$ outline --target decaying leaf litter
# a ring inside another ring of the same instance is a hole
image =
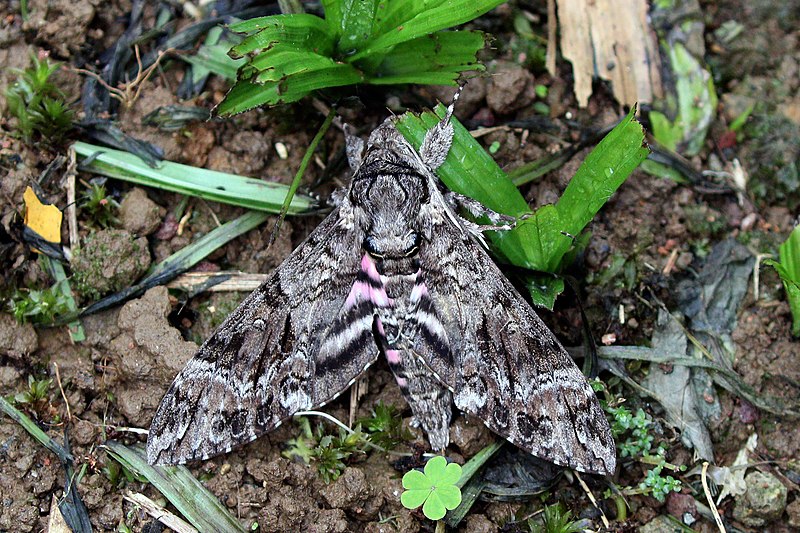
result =
[[[732,496],[712,495],[726,526],[749,530],[795,524],[797,426],[789,416],[796,396],[797,343],[790,337],[791,319],[779,277],[756,256],[776,252],[793,227],[792,132],[797,132],[795,104],[790,89],[798,84],[790,15],[757,7],[686,6],[677,6],[708,25],[698,33],[709,49],[697,52],[697,36],[684,47],[709,65],[722,106],[688,168],[702,179],[686,186],[636,172],[604,207],[590,227],[593,233],[582,255],[583,269],[566,271],[582,283],[586,316],[596,339],[616,340],[597,352],[617,375],[602,373],[608,388],[600,397],[636,416],[620,419],[618,442],[631,452],[614,481],[622,496],[603,483],[587,480],[605,515],[655,527],[671,516],[700,528],[717,528],[703,486],[699,457],[717,460],[706,472],[706,483]],[[76,487],[95,529],[143,528],[153,517],[123,499],[127,488],[166,504],[152,486],[116,464],[97,446],[108,439],[133,444],[172,377],[197,347],[181,335],[199,342],[237,301],[237,295],[194,298],[188,307],[160,287],[128,303],[82,320],[87,340],[73,346],[65,330],[16,325],[11,316],[2,316],[3,396],[18,396],[53,378],[43,397],[16,405],[44,426],[51,438],[64,442],[64,424],[79,475],[78,485],[68,485],[59,462],[9,419],[3,418],[3,498],[12,504],[1,515],[23,530],[45,527],[53,494],[61,496],[64,486]],[[265,531],[316,523],[324,530],[367,529],[382,521],[402,531],[428,526],[399,505],[400,482],[382,454],[355,455],[337,480],[325,485],[314,469],[279,456],[285,443],[298,436],[298,429],[286,428],[239,452],[196,468],[194,473],[246,527],[256,520]],[[470,80],[459,116],[469,126],[494,127],[479,138],[507,170],[570,148],[579,133],[591,134],[564,121],[566,112],[599,129],[621,117],[609,94],[598,88],[583,112],[572,99],[570,65],[559,59],[554,75],[545,74],[543,40],[522,38],[530,27],[536,36],[545,35],[546,10],[521,11],[506,5],[482,19],[501,44],[487,57],[491,78]],[[132,107],[120,106],[117,127],[103,121],[103,105],[91,101],[77,140],[92,143],[116,142],[117,149],[137,150],[152,164],[160,158],[241,175],[262,176],[288,184],[316,130],[297,131],[296,123],[320,124],[321,116],[290,107],[238,115],[234,123],[185,121],[180,134],[165,134],[142,124],[142,118],[159,107],[177,104],[178,68],[165,65],[143,87]],[[2,52],[10,65],[28,68],[28,52],[50,51],[52,57],[83,69],[87,64],[80,51],[84,39],[100,51],[123,39],[115,53],[133,80],[138,67],[131,43],[158,18],[136,3],[128,29],[112,18],[130,11],[130,6],[115,5],[106,14],[86,4],[73,12],[39,9],[30,1],[28,23],[12,5]],[[145,195],[131,193],[131,186],[111,179],[103,184],[110,199],[130,207],[114,213],[131,236],[144,237],[155,264],[245,212],[208,201],[145,189]],[[53,283],[18,235],[24,188],[62,151],[53,146],[37,151],[9,135],[3,144],[4,236],[2,252],[8,287],[43,291]],[[235,267],[252,272],[268,272],[317,222],[290,217],[270,249],[271,222],[251,231],[197,263],[200,270]],[[512,519],[525,532],[539,507],[528,503],[477,503],[460,527],[491,530]],[[667,442],[663,473],[684,482],[680,493],[666,492],[664,507],[648,496],[637,496],[658,454],[641,454],[634,435],[653,435],[652,451]],[[418,88],[415,94],[392,89],[358,111],[342,110],[348,122],[368,128],[383,117],[383,104],[412,106],[435,103],[430,89]],[[555,202],[581,161],[580,155],[521,191],[532,208]],[[469,458],[492,440],[480,424],[460,418],[453,423],[451,456]],[[551,323],[566,344],[582,345],[580,311],[569,292],[558,301]],[[376,402],[405,406],[386,369],[371,378],[357,418],[368,418]],[[602,523],[579,484],[561,484],[556,489],[532,485],[520,493],[559,493],[578,515]],[[654,139],[691,157],[697,129],[687,116],[679,120],[660,107],[669,122],[660,131],[689,136]],[[309,172],[342,180],[347,176],[335,170],[340,137],[328,134]],[[499,457],[500,468],[489,481],[508,483],[498,493],[507,500],[510,488],[526,484],[531,468]],[[64,209],[68,202],[57,173],[44,179],[44,199]],[[212,75],[207,92],[191,104],[207,109],[219,100],[228,85]],[[104,231],[77,203],[77,233],[81,241]],[[697,406],[694,419],[657,400],[678,391]],[[738,37],[746,29],[774,52],[767,63],[751,59],[762,50]],[[58,85],[75,99],[81,78],[62,67]],[[179,48],[204,33],[203,21],[165,47]],[[77,168],[76,197],[86,195],[92,175]],[[327,412],[347,422],[347,401],[332,405]],[[784,152],[769,149],[776,131],[786,132]],[[622,356],[623,346],[665,350]],[[732,273],[722,282],[706,274],[724,270]],[[453,92],[448,88],[434,92],[445,103]],[[129,215],[150,212],[146,225]],[[767,83],[773,76],[787,81],[782,88]],[[54,37],[68,27],[74,41]],[[73,32],[81,24],[104,32]],[[765,493],[780,507],[762,505]],[[513,120],[524,129],[502,128]],[[686,427],[679,437],[670,424]],[[4,133],[13,131],[13,121],[5,122]],[[758,301],[752,289],[758,272]],[[673,45],[675,35],[658,36]],[[726,243],[732,237],[745,249]]]

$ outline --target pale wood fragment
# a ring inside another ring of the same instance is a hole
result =
[[[595,76],[610,81],[614,95],[621,104],[631,106],[635,103],[651,102],[663,96],[660,72],[660,59],[656,37],[648,23],[648,4],[646,0],[556,0],[562,56],[573,64],[574,90],[579,106],[585,107],[592,92],[592,81]]]

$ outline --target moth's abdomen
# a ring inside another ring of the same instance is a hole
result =
[[[385,349],[384,353],[397,382],[406,400],[411,408],[414,418],[414,425],[423,429],[427,435],[432,449],[436,451],[444,450],[449,445],[449,429],[452,413],[452,396],[450,392],[431,376],[431,372],[409,351],[404,350]]]

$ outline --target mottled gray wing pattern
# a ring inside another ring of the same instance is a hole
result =
[[[379,352],[372,333],[373,313],[368,302],[345,306],[345,301],[358,275],[363,231],[353,225],[352,207],[344,206],[334,212],[286,259],[284,263],[229,316],[175,379],[155,414],[148,437],[148,461],[153,464],[174,464],[214,456],[245,443],[274,428],[295,412],[324,404],[346,389],[376,358]]]
[[[420,268],[425,277],[426,286],[417,309],[417,332],[412,349],[452,393],[458,408],[483,420],[489,428],[536,456],[581,471],[606,474],[614,472],[616,459],[614,444],[604,413],[587,381],[558,341],[495,265],[486,252],[464,228],[457,226],[452,217],[442,216],[432,233],[436,237],[420,251]]]

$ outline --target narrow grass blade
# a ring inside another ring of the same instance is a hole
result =
[[[26,431],[60,459],[63,464],[70,464],[73,460],[73,456],[63,447],[41,430],[36,423],[27,416],[12,405],[4,398],[0,395],[0,408],[3,412],[22,426]]]
[[[108,441],[104,446],[112,457],[133,472],[147,478],[178,510],[194,527],[201,531],[245,532],[246,530],[228,511],[222,503],[195,478],[185,466],[152,466],[147,463],[144,450],[139,447],[127,447],[115,441]]]
[[[263,223],[269,217],[265,212],[252,211],[220,226],[167,258],[155,266],[146,277],[136,284],[104,298],[86,307],[82,311],[58,317],[54,325],[61,325],[70,322],[80,316],[86,316],[109,308],[141,295],[147,290],[155,286],[163,284],[185,272],[206,257],[212,252],[237,237]]]
[[[462,499],[460,504],[454,509],[446,514],[443,520],[449,528],[456,528],[460,522],[464,519],[469,512],[471,508],[478,499],[486,483],[481,479],[473,478],[462,488],[461,495]]]
[[[332,107],[306,151],[285,198],[274,230],[269,241],[269,245],[271,246],[287,213],[292,200],[302,180],[304,174],[318,145],[328,130],[336,114],[336,109]]]
[[[61,513],[63,518],[73,533],[92,533],[92,527],[88,510],[80,497],[77,487],[79,483],[86,471],[87,465],[83,464],[79,473],[75,473],[71,462],[63,462],[66,478],[65,483],[64,492],[58,500],[58,508]]]
[[[249,212],[216,228],[177,252],[171,255],[153,267],[148,274],[142,281],[159,280],[160,284],[166,275],[170,275],[170,279],[175,276],[171,274],[179,270],[184,271],[198,263],[214,251],[223,246],[235,238],[255,228],[268,219],[268,214],[257,212]]]
[[[89,519],[88,512],[77,491],[77,485],[82,476],[83,469],[81,474],[76,476],[72,467],[74,459],[67,447],[61,445],[40,429],[36,423],[0,395],[0,410],[21,425],[25,430],[45,447],[56,455],[61,462],[65,470],[66,478],[64,493],[58,500],[58,506],[65,520],[72,530],[80,533],[91,532],[91,524]]]
[[[484,448],[469,460],[462,468],[462,473],[460,478],[456,484],[462,491],[462,500],[457,508],[447,513],[444,520],[449,527],[455,528],[463,519],[477,500],[486,482],[475,476],[489,459],[495,455],[506,442],[498,439]]]
[[[498,452],[505,443],[505,440],[496,440],[481,450],[466,463],[462,466],[462,474],[456,485],[460,488],[464,487],[469,480],[479,471],[488,460]]]
[[[583,143],[569,146],[562,150],[554,154],[548,154],[541,158],[514,169],[509,172],[509,176],[517,187],[535,181],[550,172],[561,167],[581,150]]]
[[[247,208],[275,213],[279,213],[288,188],[284,185],[242,176],[199,168],[163,160],[156,168],[149,166],[138,157],[130,153],[80,142],[76,142],[73,147],[77,155],[84,160],[81,169],[125,181]],[[317,201],[307,195],[296,195],[288,211],[292,214],[307,212],[317,206]]]

